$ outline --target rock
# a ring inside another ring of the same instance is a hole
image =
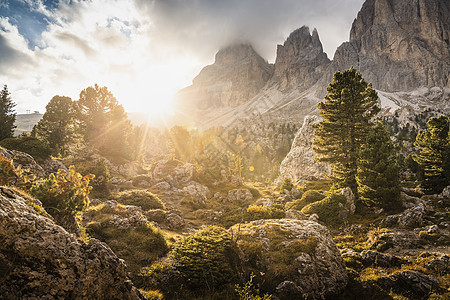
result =
[[[3,187],[0,191],[0,254],[0,294],[6,299],[131,299],[144,299],[128,278],[124,262],[116,256],[107,245],[91,237],[89,244],[84,244],[52,221],[45,212],[40,214],[28,204],[27,200],[13,191]]]
[[[171,185],[167,182],[163,181],[164,182],[160,182],[156,184],[155,183],[155,187],[161,190],[169,190],[171,189]]]
[[[392,274],[388,276],[392,283],[392,288],[403,291],[409,296],[413,298],[420,297],[424,297],[429,295],[434,290],[439,289],[439,282],[435,276],[429,275],[425,275],[419,272],[410,270],[406,270],[401,272]]]
[[[419,244],[419,239],[418,235],[411,231],[408,230],[392,229],[385,231],[381,232],[379,235],[369,238],[368,243],[370,249],[374,249],[378,251],[385,251],[392,248],[395,250],[401,250],[408,249],[417,248]]]
[[[294,209],[290,209],[285,212],[285,218],[288,219],[306,220],[307,219],[306,215],[301,212],[301,211]]]
[[[449,274],[450,272],[450,257],[447,255],[443,255],[443,256],[439,258],[433,259],[426,264],[426,267],[431,270],[434,271],[436,271],[442,274]]]
[[[67,173],[68,169],[60,160],[49,158],[48,158],[45,160],[40,164],[47,176],[51,173],[57,173],[58,170],[61,169],[66,171]]]
[[[349,213],[352,215],[355,213],[356,208],[355,201],[355,197],[350,187],[346,187],[341,190],[341,194],[345,196],[346,200],[346,202],[345,207],[348,208]]]
[[[190,181],[192,179],[195,169],[194,165],[190,163],[186,163],[186,164],[179,166],[178,166],[174,169],[174,173],[173,177],[176,182],[179,183],[186,183]]]
[[[187,186],[182,189],[182,191],[188,194],[193,197],[194,203],[202,206],[206,205],[206,201],[211,198],[211,193],[208,187],[205,186],[193,181],[190,181]]]
[[[311,214],[308,219],[308,220],[312,221],[317,222],[319,221],[319,217],[318,215],[314,213],[315,214]]]
[[[386,91],[409,91],[422,87],[450,87],[448,58],[450,54],[449,39],[450,26],[448,20],[450,6],[448,0],[436,0],[432,1],[422,0],[400,0],[396,1],[376,0],[366,0],[352,26],[349,42],[343,43],[335,52],[332,70],[343,70],[353,66],[361,73],[366,81],[373,83],[374,88]]]
[[[253,200],[253,197],[251,193],[248,189],[234,189],[229,191],[228,190],[227,201],[230,202],[236,202],[241,203],[248,202]]]
[[[269,85],[275,84],[279,85],[279,90],[284,91],[290,89],[298,89],[303,90],[312,86],[321,78],[322,74],[327,68],[330,62],[327,56],[323,51],[322,44],[316,29],[314,29],[311,35],[308,26],[304,26],[291,33],[283,45],[278,45],[274,74],[269,83]]]
[[[173,210],[168,211],[166,215],[166,220],[167,226],[171,229],[177,229],[181,228],[185,225],[185,221],[181,211],[176,209],[171,209]]]
[[[291,149],[284,160],[282,162],[280,166],[280,178],[290,178],[293,182],[297,182],[304,180],[323,178],[325,174],[330,174],[330,167],[315,160],[312,145],[314,138],[314,132],[311,124],[317,123],[320,119],[316,116],[306,116],[303,121],[303,125],[296,134]]]
[[[401,267],[402,260],[398,257],[387,254],[382,253],[375,251],[369,250],[365,250],[361,252],[361,256],[362,262],[365,266],[377,266],[385,268],[397,267]]]
[[[347,283],[347,274],[344,262],[327,228],[315,222],[309,221],[279,219],[281,220],[261,220],[235,225],[230,229],[237,237],[238,247],[243,251],[244,270],[247,266],[251,269],[257,267],[261,275],[261,281],[265,283],[270,293],[274,294],[275,299],[295,299],[300,298],[304,295],[308,295],[311,299],[319,299],[323,297],[331,297],[340,293],[345,287]],[[260,251],[258,255],[254,256],[255,251]],[[265,282],[266,279],[271,283]]]
[[[237,186],[242,186],[244,182],[242,177],[238,175],[233,174],[232,176],[231,174],[231,178],[230,181],[232,185]]]
[[[381,221],[379,226],[382,228],[391,227],[398,225],[399,217],[398,215],[390,215]]]
[[[164,223],[166,220],[166,211],[165,211],[161,209],[153,209],[145,212],[145,215],[148,221],[153,222],[160,223]]]
[[[178,96],[180,103],[191,112],[194,107],[201,110],[211,108],[234,107],[245,103],[255,96],[266,83],[272,75],[273,71],[273,67],[256,52],[250,44],[237,44],[223,48],[216,54],[214,64],[207,66],[201,70],[198,76],[193,79],[193,85],[179,92]]]
[[[446,187],[445,187],[441,193],[440,195],[439,193],[439,198],[443,198],[450,199],[450,185]]]
[[[413,228],[423,226],[424,222],[424,217],[426,214],[424,205],[421,202],[420,204],[416,206],[406,210],[399,216],[398,224],[403,227],[409,228]]]
[[[402,203],[403,207],[411,208],[421,203],[420,198],[412,196],[410,196],[407,194],[403,192],[401,192],[400,195],[400,200]]]
[[[13,162],[16,167],[20,166],[24,169],[30,170],[24,174],[34,174],[37,178],[41,178],[46,177],[46,173],[44,169],[40,165],[36,163],[32,156],[26,153],[14,150],[10,150],[0,147],[0,154],[4,155],[8,159],[13,160]]]

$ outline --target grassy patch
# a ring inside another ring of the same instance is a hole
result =
[[[139,190],[129,190],[118,193],[115,198],[117,201],[127,205],[132,205],[141,207],[143,210],[158,209],[165,209],[165,205],[158,196],[148,191],[144,190]]]

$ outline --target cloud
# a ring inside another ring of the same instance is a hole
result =
[[[284,42],[290,32],[304,25],[317,28],[326,52],[332,57],[336,47],[348,38],[351,23],[364,0],[277,0],[231,0],[227,1],[213,0],[105,0],[87,1],[79,0],[41,1],[21,0],[20,15],[13,15],[11,5],[8,9],[10,17],[0,17],[0,84],[7,83],[20,111],[31,110],[42,110],[50,99],[57,94],[69,96],[76,100],[81,90],[95,83],[107,86],[127,110],[133,111],[152,108],[155,103],[165,101],[177,90],[189,85],[201,68],[212,61],[219,48],[235,42],[251,42],[260,54],[271,61],[275,59],[276,45]],[[31,15],[23,15],[24,4]],[[25,30],[27,25],[33,27]]]

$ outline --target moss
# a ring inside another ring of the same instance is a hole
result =
[[[264,205],[253,205],[249,207],[248,207],[244,216],[244,220],[246,221],[250,221],[262,219],[278,219],[283,218],[285,217],[285,213],[281,208],[275,207],[268,207]]]
[[[308,190],[303,194],[301,198],[296,200],[292,202],[288,205],[287,204],[286,209],[294,209],[299,210],[303,209],[306,205],[319,201],[325,198],[326,196],[322,193],[318,191],[314,190]]]
[[[140,206],[144,210],[157,209],[161,209],[165,210],[165,204],[154,194],[148,191],[144,190],[129,190],[127,191],[121,192],[117,195],[116,195],[115,199],[120,202],[127,205],[131,205]]]
[[[151,300],[162,300],[163,298],[163,294],[158,290],[148,290],[146,291],[141,289],[140,291],[141,293],[146,299]]]
[[[346,267],[353,269],[359,272],[360,271],[362,270],[363,266],[361,259],[362,258],[358,255],[346,255],[343,259],[346,265]]]
[[[319,220],[329,225],[334,225],[339,224],[343,221],[339,217],[340,210],[342,212],[342,207],[346,200],[343,195],[335,194],[326,197],[322,200],[306,205],[301,211],[305,214],[315,214],[319,215]]]

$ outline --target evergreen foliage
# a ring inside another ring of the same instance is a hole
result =
[[[329,225],[336,225],[341,223],[343,221],[339,217],[339,213],[342,209],[343,206],[346,202],[346,197],[340,194],[334,194],[334,193],[330,195],[319,201],[311,203],[305,206],[301,211],[302,213],[307,214],[316,214],[319,216],[319,220]]]
[[[17,127],[14,125],[16,118],[16,114],[14,111],[15,103],[13,103],[6,84],[3,88],[0,92],[0,141],[6,138],[10,138],[14,136],[14,129]]]
[[[96,83],[93,87],[89,87],[85,89],[80,93],[80,97],[77,103],[77,111],[81,129],[85,141],[99,150],[105,155],[121,158],[129,158],[130,154],[128,153],[129,145],[128,137],[132,130],[132,126],[122,106],[117,101],[111,92],[105,87],[99,87]]]
[[[68,147],[76,141],[76,108],[71,98],[57,95],[52,98],[46,107],[46,111],[41,119],[34,127],[32,131],[32,135],[41,139],[51,146],[54,155],[63,155],[67,153]]]
[[[95,177],[92,181],[92,185],[93,189],[92,191],[96,196],[101,197],[106,197],[110,195],[109,182],[110,184],[110,172],[108,167],[104,158],[101,159],[97,160],[93,169],[92,170],[92,174],[96,176]]]
[[[327,88],[328,93],[325,97],[325,101],[319,103],[318,106],[322,120],[313,126],[316,137],[314,141],[314,150],[317,155],[318,161],[330,163],[332,168],[332,174],[331,178],[338,187],[350,187],[357,196],[357,184],[356,180],[357,164],[359,157],[359,150],[372,126],[371,119],[378,113],[380,109],[377,105],[377,101],[378,97],[376,91],[362,77],[355,69],[351,68],[343,72],[335,72],[333,81]]]
[[[160,209],[164,210],[166,209],[165,205],[158,196],[148,191],[144,190],[128,190],[119,193],[115,198],[121,203],[128,205],[140,206],[143,210]]]
[[[285,190],[290,191],[291,191],[293,187],[294,187],[290,178],[286,177],[287,178],[284,178],[282,185],[280,187],[280,193],[284,193]]]
[[[365,141],[361,146],[359,157],[357,174],[358,192],[360,198],[366,205],[379,208],[394,209],[400,205],[399,200],[400,193],[399,182],[399,169],[395,162],[394,151],[394,146],[387,131],[381,122],[378,122],[374,128],[370,132]]]
[[[423,170],[424,174],[423,175],[422,187],[426,193],[440,193],[443,189],[445,187],[450,184],[450,117],[442,115],[438,117],[433,117],[428,120],[426,130],[419,132],[416,138],[414,145],[419,148],[418,152],[413,158]]]
[[[48,145],[48,144],[36,138],[29,136],[22,136],[15,138],[7,138],[0,141],[0,146],[1,146],[10,150],[15,150],[23,152],[28,154],[32,156],[37,162],[47,159],[51,155],[52,149]]]

